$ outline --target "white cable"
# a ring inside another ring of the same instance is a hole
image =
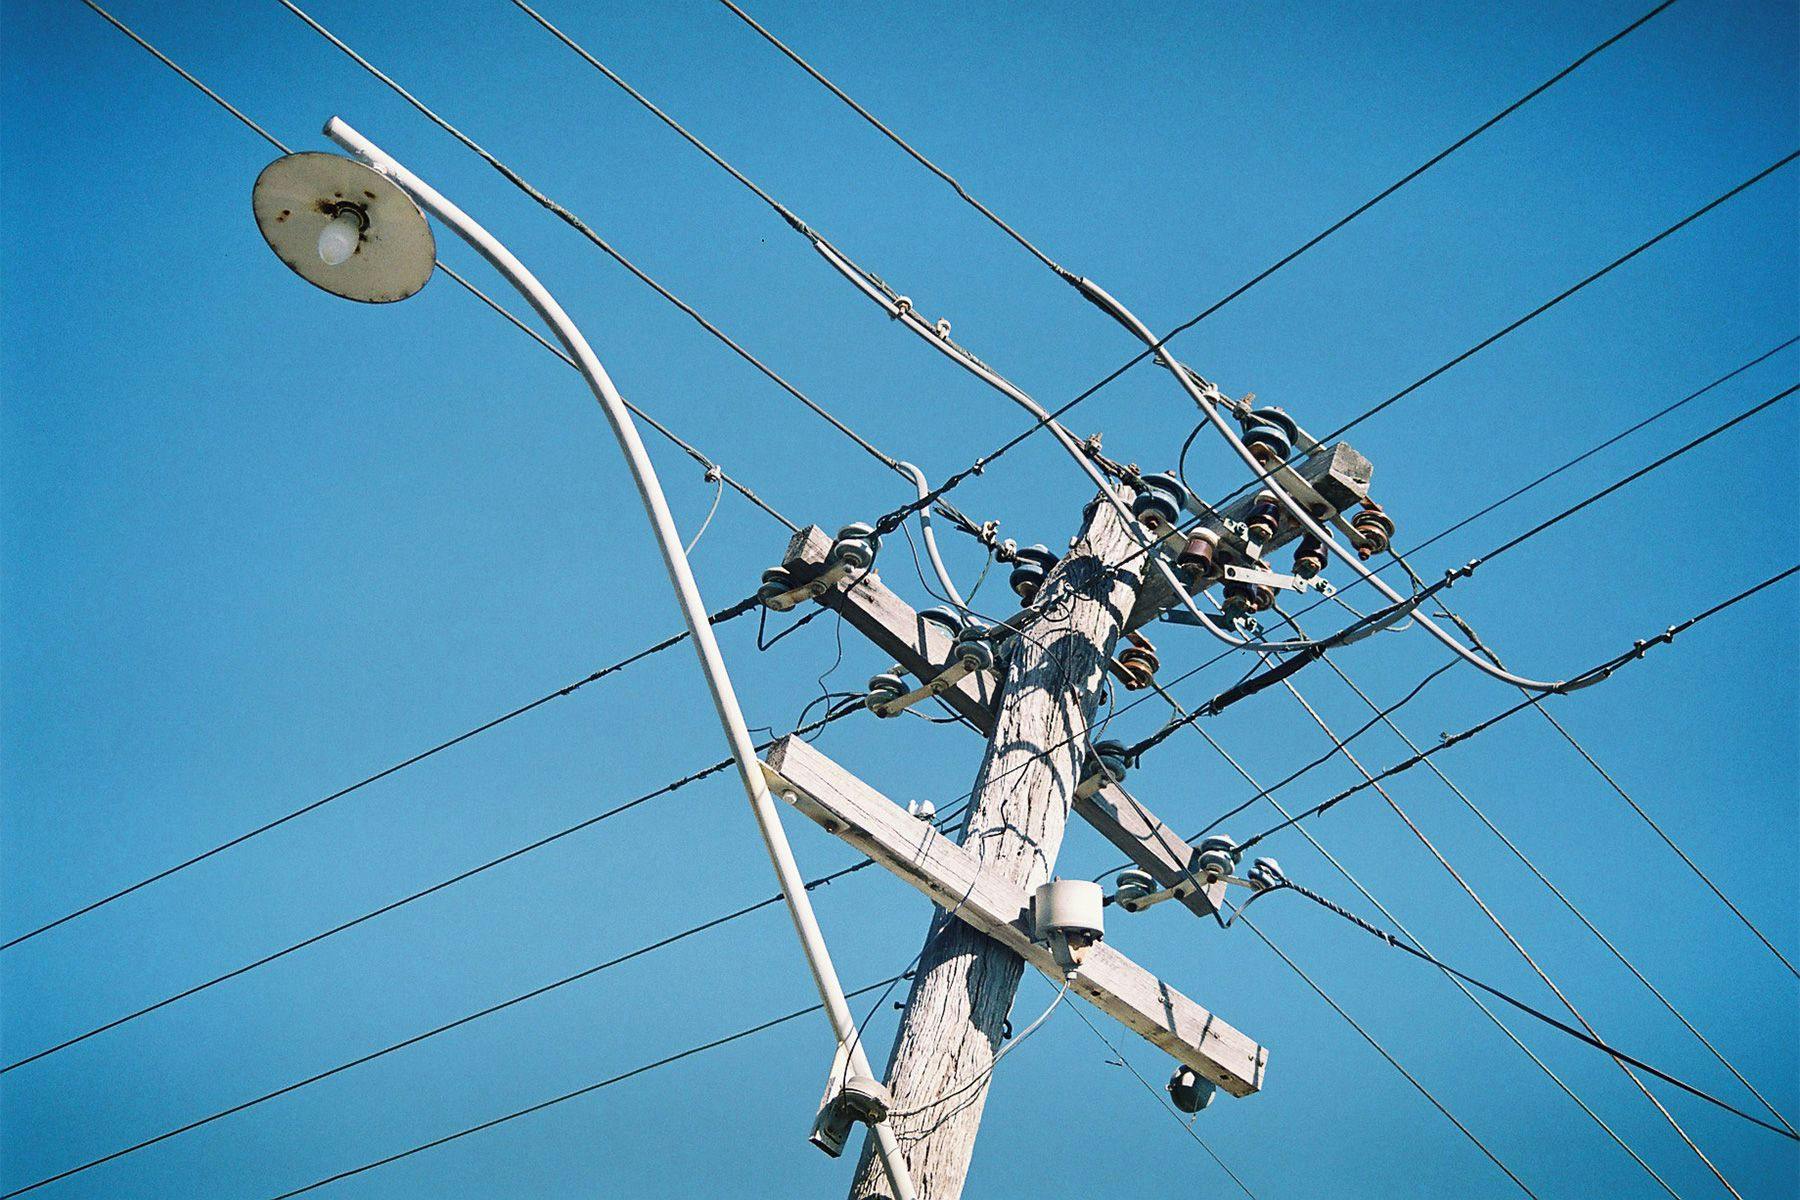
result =
[[[1359,557],[1341,547],[1332,535],[1257,461],[1239,435],[1217,411],[1218,396],[1202,391],[1147,327],[1127,309],[1091,280],[1084,278],[1077,283],[1085,295],[1155,351],[1158,358],[1257,478],[1267,485],[1302,528],[1336,554],[1362,578],[1396,604],[1406,600],[1362,563]],[[1596,677],[1572,683],[1537,681],[1491,665],[1422,613],[1414,612],[1414,621],[1462,659],[1497,680],[1534,691],[1568,692],[1598,681]]]
[[[840,273],[885,310],[955,362],[995,388],[1043,423],[1122,519],[1130,536],[1159,571],[1179,601],[1195,618],[1201,629],[1234,648],[1269,652],[1302,650],[1312,645],[1311,641],[1258,642],[1240,637],[1216,626],[1199,608],[1192,597],[1111,484],[1092,463],[1073,436],[1027,393],[967,354],[919,317],[909,305],[899,305],[875,286],[828,243],[815,235],[810,240],[817,251]]]
[[[936,575],[949,600],[960,610],[969,611],[969,606],[956,586],[940,556],[932,525],[928,505],[917,512],[925,543],[927,554]],[[901,461],[898,466],[912,478],[921,502],[929,493],[929,486],[922,469],[909,462]]]

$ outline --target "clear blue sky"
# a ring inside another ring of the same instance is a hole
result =
[[[575,376],[441,278],[403,306],[351,306],[301,284],[262,245],[248,197],[269,148],[76,3],[15,0],[4,7],[0,521],[0,930],[10,937],[672,633],[678,620],[612,439]],[[1165,328],[1209,303],[1639,14],[1636,3],[1483,5],[865,6],[853,12],[768,2],[752,9],[1056,255]],[[1800,145],[1793,4],[1686,0],[1177,343],[1198,370],[1329,429]],[[735,783],[723,774],[0,1078],[0,1182],[14,1188],[772,894],[772,877]],[[725,753],[686,650],[652,660],[0,956],[0,1046],[9,1062],[644,792]],[[878,315],[766,210],[506,3],[316,3],[316,14],[887,450],[941,477],[1021,427],[1019,413]],[[1401,403],[1355,433],[1405,546],[1797,332],[1797,169],[1789,167]],[[813,1001],[789,927],[776,907],[44,1190],[44,1197],[264,1197],[538,1101]],[[549,4],[546,13],[1035,395],[1061,402],[1126,358],[1129,339],[719,7]],[[275,6],[119,1],[119,14],[298,149],[338,112],[489,223],[566,301],[627,393],[792,515],[831,527],[897,506],[906,489]],[[1784,402],[1459,584],[1453,600],[1513,666],[1557,678],[1795,562],[1795,417]],[[830,1053],[817,1016],[335,1185],[333,1195],[830,1196],[850,1173],[803,1142]],[[1166,909],[1113,923],[1114,943],[1272,1049],[1265,1091],[1208,1110],[1194,1127],[1259,1196],[1514,1196],[1518,1192],[1260,943]],[[1554,710],[1791,958],[1796,948],[1796,588],[1790,581]],[[1529,712],[1439,760],[1453,777],[1789,1117],[1800,1110],[1795,984],[1548,727]],[[1294,897],[1259,904],[1260,924],[1544,1197],[1661,1193],[1440,977]],[[1229,1192],[1231,1184],[1068,1011],[1001,1067],[977,1152],[970,1196]],[[1611,1040],[1754,1109],[1744,1091],[1423,771],[1392,792]],[[1550,997],[1376,795],[1364,793],[1315,823],[1318,836],[1442,956],[1544,1005]],[[1795,381],[1794,348],[1425,553],[1420,569],[1443,571]],[[820,745],[898,799],[959,797],[982,750],[966,731],[855,718]],[[816,895],[845,982],[885,978],[915,952],[929,909],[908,887],[871,869]],[[1687,1198],[1724,1193],[1603,1055],[1523,1022],[1519,1033]],[[1088,489],[1042,436],[957,492],[958,504],[1024,542],[1066,539]],[[1140,367],[1070,418],[1120,458],[1167,467],[1194,414],[1166,376]],[[840,651],[824,619],[760,655],[748,620],[722,633],[753,723],[789,725]],[[1180,734],[1147,761],[1133,788],[1179,827],[1196,827],[1249,793],[1199,737]],[[1669,1107],[1747,1197],[1793,1195],[1794,1144],[1664,1089]],[[1252,774],[1274,779],[1327,744],[1292,699],[1272,690],[1209,725]],[[786,532],[729,494],[694,557],[715,608],[750,592]],[[1461,667],[1402,714],[1424,741],[1500,710],[1517,695]],[[1361,642],[1342,663],[1378,701],[1398,698],[1444,655],[1418,633]],[[679,520],[696,528],[712,496],[693,464],[655,447]],[[1268,843],[1295,878],[1368,909],[1291,831]],[[1301,689],[1339,727],[1367,715],[1336,678],[1309,669]],[[855,861],[846,846],[789,820],[809,874]],[[1171,676],[1213,655],[1212,642],[1168,627],[1156,635]],[[848,631],[832,683],[854,688],[886,662]],[[1116,858],[1089,830],[1071,830],[1063,870],[1092,875]],[[1242,475],[1208,437],[1191,470],[1221,492]],[[1337,761],[1282,794],[1313,803],[1356,778]],[[925,598],[897,541],[883,575],[912,600]],[[1159,1088],[1169,1063],[1132,1038],[1120,1045]],[[1406,755],[1380,730],[1358,743],[1371,767]],[[1183,687],[1196,702],[1237,677],[1225,663]],[[1135,739],[1161,718],[1145,705],[1114,728]],[[1021,1022],[1052,994],[1034,977],[1019,994]],[[440,244],[446,261],[492,281],[461,245]],[[953,539],[952,566],[968,580],[979,559]]]

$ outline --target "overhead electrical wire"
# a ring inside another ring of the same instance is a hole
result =
[[[1596,444],[1514,490],[1409,548],[1405,553],[1411,555],[1430,546],[1567,471],[1624,439],[1675,412],[1800,341],[1798,336],[1789,338]],[[1397,561],[1400,556],[1396,551],[1392,556]]]
[[[585,1096],[686,1059],[699,1055],[820,1011],[823,1005],[815,1003],[729,1034],[682,1050],[599,1081],[405,1149],[336,1173],[274,1196],[269,1200],[288,1200],[340,1181],[436,1148],[451,1142],[545,1110],[561,1103]],[[901,977],[894,976],[847,992],[846,999],[854,999],[891,985]]]
[[[1054,414],[1057,418],[1156,352],[1172,338],[1202,322],[1406,186],[1580,68],[1589,61],[1669,8],[1675,0],[1665,0],[1593,47],[1333,223],[1160,338]],[[720,0],[727,9],[921,165],[948,185],[963,199],[1069,284],[1079,287],[1079,277],[1050,258],[980,202],[961,183],[889,127],[732,0]]]
[[[589,978],[780,903],[784,897],[780,893],[694,925],[545,984],[307,1076],[247,1100],[242,1101],[0,1195],[0,1200],[7,1200],[92,1169],[332,1077],[541,996],[559,988]],[[857,863],[805,883],[808,891],[827,885],[874,864],[866,858]]]
[[[383,768],[355,782],[272,819],[10,939],[0,945],[0,950],[8,949],[112,903],[321,808],[436,755],[605,678],[686,640],[690,635],[684,630],[574,681]],[[761,606],[753,595],[709,616],[709,623],[718,626]]]
[[[1187,718],[1177,718],[1178,722],[1191,723],[1194,717],[1210,711],[1215,713],[1225,705],[1290,675],[1290,663],[1284,663],[1258,676],[1248,679],[1218,695]],[[1285,787],[1329,760],[1337,752],[1335,748],[1315,759],[1273,786],[1270,792]],[[1385,710],[1389,714],[1417,696],[1420,690],[1455,664],[1447,663],[1430,673],[1406,695]],[[1254,796],[1218,817],[1204,829],[1187,839],[1191,843],[1203,836],[1231,817],[1249,807],[1263,796]],[[1127,750],[1128,757],[1140,757],[1148,749],[1166,739],[1174,730],[1166,725],[1162,730]],[[1652,467],[1663,466],[1706,441],[1712,435],[1708,434],[1691,441],[1674,453],[1662,456]],[[1176,685],[1223,659],[1228,652],[1222,652],[1186,672],[1166,686]],[[1344,739],[1345,745],[1354,741],[1376,725],[1378,718],[1373,718]],[[1127,712],[1149,699],[1151,695],[1147,694],[1120,707],[1117,715]],[[1601,671],[1608,675],[1616,666],[1606,667],[1596,668],[1582,674],[1591,675]],[[1630,480],[1642,478],[1648,471],[1641,470],[1631,473]],[[1552,523],[1539,523],[1535,530],[1540,533]],[[1066,741],[1042,751],[1047,754],[1061,747]],[[1517,538],[1509,542],[1509,549],[1522,544]],[[1325,639],[1314,645],[1329,646],[1332,639]],[[1321,600],[1301,612],[1303,613],[1327,601]],[[1742,415],[1727,422],[1727,426],[1737,423]],[[1616,484],[1604,489],[1609,493],[1617,490]],[[1769,402],[1757,406],[1757,412],[1767,407]],[[967,800],[972,793],[965,793],[958,799]],[[1579,503],[1574,509],[1586,507],[1586,503]]]
[[[235,109],[231,109],[229,105],[225,105],[225,107],[236,115],[242,120],[245,120],[247,124],[250,124],[253,129],[257,129],[258,132],[261,132],[260,127],[255,126],[254,124],[248,121],[248,119],[243,117],[242,114],[238,113]],[[204,89],[204,85],[199,85],[197,80],[193,80],[191,77],[187,77],[190,79],[190,82],[193,82],[198,86],[202,87],[203,90],[208,90],[208,94],[211,95],[210,90],[208,89]],[[1659,8],[1658,9],[1653,11],[1650,15],[1654,15],[1654,11],[1660,11],[1661,6],[1662,7],[1667,7],[1666,3],[1665,5],[1659,6]],[[1645,17],[1640,19],[1640,24],[1643,20],[1647,20],[1648,16]],[[100,11],[97,7],[90,4],[90,7],[96,7],[96,11]],[[167,64],[174,68],[174,63],[172,63]],[[1620,35],[1615,35],[1615,41],[1617,36],[1623,36],[1622,32]],[[219,103],[223,104],[225,103],[221,100],[220,99]],[[175,69],[179,71],[181,69],[177,67],[173,69]],[[147,49],[150,49],[147,44],[145,44]],[[186,76],[186,72],[182,72],[183,75]],[[103,11],[101,15],[106,15]],[[152,53],[157,53],[153,50],[152,48]],[[1550,715],[1546,711],[1546,716]],[[213,98],[217,99],[216,94]],[[263,135],[266,137],[269,135],[265,134]],[[109,21],[110,20],[112,18],[108,17]],[[1477,514],[1477,516],[1481,515],[1483,514]],[[735,5],[731,7],[735,8]],[[128,29],[126,32],[130,33],[129,32]],[[159,53],[158,57],[161,57]],[[167,62],[166,58],[164,61]],[[1535,486],[1533,485],[1527,485],[1530,486]],[[788,1018],[783,1018],[784,1020]],[[1594,52],[1590,52],[1590,54],[1592,53]],[[1777,165],[1781,165],[1783,164],[1779,164]],[[726,1],[729,2],[729,0]],[[292,7],[291,4],[290,7]],[[1598,50],[1594,51],[1597,52],[1597,51]],[[279,143],[276,144],[279,145]],[[1792,571],[1788,572],[1791,573],[1791,572]],[[1627,32],[1629,31],[1628,29]],[[1791,155],[1790,158],[1792,157]],[[1773,169],[1772,167],[1771,170]],[[1141,355],[1140,358],[1142,357]],[[1360,417],[1359,420],[1361,419]],[[461,1135],[456,1135],[459,1136]]]
[[[1580,741],[1552,714],[1540,705],[1536,705],[1539,712],[1557,732],[1602,779],[1706,887],[1790,973],[1800,979],[1800,971],[1773,942],[1719,886],[1710,876],[1617,781]],[[1485,652],[1492,654],[1454,612],[1443,606],[1448,618],[1461,625],[1470,633],[1475,644]],[[1752,1086],[1751,1091],[1761,1097]]]
[[[516,188],[575,230],[639,281],[691,319],[732,352],[878,462],[908,482],[913,479],[901,466],[899,460],[886,453],[764,362],[700,312],[638,266],[567,207],[554,200],[455,125],[448,121],[298,6],[293,0],[279,0],[282,6],[443,131],[484,161]]]
[[[1458,733],[1444,735],[1437,744],[1381,771],[1370,780],[1353,786],[1277,825],[1261,832],[1240,844],[1239,849],[1246,850],[1275,833],[1301,821],[1328,811],[1344,800],[1377,782],[1398,775],[1431,757],[1482,733],[1533,704],[1530,697]],[[1660,634],[1636,641],[1633,647],[1589,669],[1584,675],[1609,676],[1630,663],[1641,660],[1651,648],[1670,643],[1682,633],[1800,572],[1800,564],[1785,569],[1682,621],[1670,626]]]
[[[215,90],[181,66],[129,26],[92,0],[81,0],[86,6],[241,123],[283,154],[292,153],[290,148]],[[625,401],[632,412],[706,470],[719,472],[722,480],[753,505],[792,531],[798,531],[798,526],[747,486],[723,470],[718,463],[657,419],[632,403]],[[578,369],[573,359],[441,260],[435,268],[573,369]]]
[[[455,885],[645,804],[732,767],[734,759],[726,758],[512,850],[265,955],[0,1067],[0,1074],[8,1073],[161,1009]],[[834,708],[819,720],[791,732],[797,735],[821,728],[863,709],[860,700]],[[772,738],[756,746],[758,751],[766,750],[780,739]]]
[[[968,353],[948,348],[948,330],[940,321],[934,339],[929,327],[879,279],[851,263],[845,255],[702,141],[525,2],[513,0],[520,9],[768,205],[893,316],[1009,396],[1042,416],[1042,407]],[[1404,601],[1356,557],[1348,554],[1305,508],[1272,481],[1270,471],[1257,462],[1216,410],[1223,399],[1210,384],[1203,392],[1191,372],[1155,346],[1156,340],[1146,327],[1090,280],[1074,280],[1085,296],[1110,313],[1165,358],[1165,364],[1260,482],[1269,484],[1295,520],[1350,565],[1355,572],[1397,604]],[[1796,156],[1791,155],[1731,191],[1436,370],[1392,399],[1398,398],[1499,339],[1773,171]],[[1563,692],[1576,685],[1574,681],[1551,683],[1522,677],[1490,664],[1429,619],[1415,614],[1414,620],[1465,662],[1505,682],[1542,691]],[[1136,526],[1115,495],[1061,427],[1048,420],[1050,430],[1118,508],[1135,535]],[[1244,645],[1208,622],[1160,556],[1156,560],[1174,591],[1209,633]]]
[[[1717,1061],[1791,1133],[1799,1132],[1749,1080],[1663,993],[1512,839],[1496,825],[1483,809],[1432,760],[1428,759],[1423,764],[1462,804],[1555,898],[1558,902],[1624,966],[1627,970]],[[1326,658],[1326,665],[1371,710],[1379,710],[1376,703],[1335,661]],[[1414,754],[1422,749],[1390,718],[1383,718],[1383,724]],[[1411,934],[1402,929],[1402,933],[1411,938]]]
[[[1291,890],[1339,916],[1378,939],[1460,979],[1518,1010],[1614,1058],[1746,1121],[1790,1140],[1800,1140],[1800,1136],[1745,1111],[1678,1077],[1613,1046],[1587,1032],[1569,1025],[1498,988],[1484,982],[1428,954],[1418,947],[1362,918],[1323,896],[1289,879],[1277,885],[1278,890]]]
[[[1599,1128],[1672,1197],[1679,1200],[1679,1195],[1629,1143],[1577,1093],[1466,985],[1447,971],[1444,978],[1455,987],[1523,1054],[1596,1124]],[[1321,843],[1305,825],[1296,825],[1296,830],[1358,893],[1408,938],[1423,948],[1424,943]],[[1202,725],[1193,725],[1194,730],[1221,758],[1284,817],[1290,814]],[[1315,720],[1335,742],[1336,736],[1307,704]],[[1171,701],[1178,713],[1182,710]]]
[[[1439,582],[1418,587],[1404,603],[1409,611],[1505,552],[1537,536],[1584,509],[1674,461],[1800,391],[1800,385],[1793,385],[1729,418],[1641,468],[1635,470],[1465,564],[1447,573]],[[1364,618],[1328,637],[1310,640],[1300,652],[1259,676],[1254,676],[1182,719],[1186,724],[1203,716],[1215,715],[1226,704],[1285,679],[1332,648],[1378,626],[1384,613]],[[1166,727],[1129,749],[1135,758],[1170,736],[1179,725]],[[1333,598],[1338,600],[1356,584],[1335,591]],[[1322,599],[1302,612],[1311,611]],[[1529,487],[1516,491],[1521,496]],[[1489,512],[1502,501],[1488,507]]]
[[[1291,661],[1258,676],[1253,676],[1219,694],[1190,717],[1176,719],[1189,721],[1209,710],[1215,713],[1224,706],[1290,675]],[[1701,445],[1722,430],[1740,422],[1745,414],[1739,414],[1709,432],[1689,441],[1675,451],[1661,456],[1647,469],[1634,470],[1626,477],[1625,482],[1641,479],[1652,470],[1665,466]],[[1166,686],[1173,687],[1196,675],[1227,657],[1229,650],[1206,660],[1169,682]],[[1254,797],[1217,818],[1205,828],[1186,840],[1193,842],[1255,802],[1260,796]],[[1413,690],[1385,711],[1391,713],[1416,696],[1420,689],[1455,664],[1449,663],[1429,674]],[[1165,739],[1174,730],[1166,728],[1145,741],[1129,748],[1127,754],[1141,757],[1145,750]],[[1331,758],[1332,754],[1328,753],[1303,767],[1273,787],[1271,791],[1284,787]],[[1150,699],[1152,694],[1147,694],[1120,707],[1115,715],[1122,715]],[[1374,725],[1372,719],[1346,738],[1346,744],[1354,741]],[[1301,616],[1327,601],[1321,598],[1300,611]],[[1334,643],[1331,637],[1312,642],[1313,646],[1329,647]],[[1535,531],[1540,533],[1555,523],[1540,522]],[[1602,489],[1608,494],[1618,490],[1619,482]],[[1579,501],[1569,512],[1578,511],[1588,505]],[[1755,407],[1758,412],[1769,406],[1766,402]],[[1130,864],[1121,864],[1107,873],[1112,873]],[[1511,548],[1523,543],[1517,539],[1512,539]],[[1065,742],[1044,751],[1049,754]],[[966,793],[958,799],[967,800],[970,794]],[[1789,393],[1783,393],[1773,399],[1779,399]]]
[[[1242,923],[1293,971],[1366,1042],[1442,1115],[1448,1120],[1491,1162],[1516,1186],[1529,1197],[1537,1200],[1536,1193],[1467,1126],[1448,1109],[1435,1095],[1286,953],[1281,949],[1246,916],[1239,916]]]
[[[1600,1037],[1596,1029],[1516,935],[1391,794],[1332,730],[1290,682],[1286,687],[1356,771],[1372,787],[1416,839],[1482,913],[1526,965],[1589,1034]],[[1675,1117],[1622,1060],[1616,1064],[1665,1119],[1694,1154],[1734,1197],[1743,1198]],[[1369,702],[1378,720],[1397,731],[1391,717]],[[1355,690],[1355,684],[1334,662],[1333,670]]]
[[[1669,7],[1673,0],[1660,3],[1588,51],[1335,223],[1221,299],[1161,337],[1155,337],[1098,286],[1054,262],[972,196],[962,184],[900,136],[732,1],[721,0],[736,16],[928,170],[952,187],[963,199],[1005,231],[1067,283],[1131,329],[1146,343],[1143,351],[1040,422],[1047,426],[1147,357],[1157,354],[1210,419],[1215,414],[1196,392],[1192,372],[1166,355],[1164,348],[1169,340],[1205,319],[1485,132]],[[1794,155],[1738,186],[1487,339],[1449,361],[1322,440],[1328,441],[1483,349],[1790,161]],[[1463,652],[1426,621],[1425,628],[1461,657]],[[1310,524],[1310,515],[1288,506],[1303,524]],[[1286,493],[1277,487],[1276,494],[1286,502]],[[1536,681],[1507,680],[1529,686]],[[1262,480],[1263,472],[1252,462],[1252,467]],[[1230,441],[1237,440],[1221,426]],[[1238,495],[1255,484],[1239,488]]]
[[[928,326],[905,298],[897,295],[879,277],[855,264],[841,249],[807,224],[698,137],[523,0],[514,0],[514,5],[772,209],[792,229],[803,236],[836,269],[888,313],[960,365],[1045,423],[1056,440],[1120,517],[1128,534],[1147,554],[1154,545],[1094,460],[1092,450],[1048,416],[1042,405],[969,352],[950,340],[948,323]],[[1209,621],[1162,555],[1151,559],[1173,593],[1209,635],[1242,649],[1250,643]],[[942,485],[929,493],[922,488],[914,506],[921,512],[948,488]]]
[[[1127,1070],[1153,1099],[1214,1162],[1247,1197],[1256,1200],[1255,1194],[1249,1187],[1211,1146],[1195,1132],[1191,1121],[1184,1121],[1163,1095],[1137,1069],[1126,1056],[1081,1010],[1079,1005],[1072,1009],[1082,1022],[1112,1053],[1117,1064]]]

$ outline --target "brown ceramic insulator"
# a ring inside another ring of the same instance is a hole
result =
[[[1160,663],[1154,652],[1139,646],[1134,645],[1127,647],[1119,653],[1117,661],[1122,673],[1124,686],[1129,690],[1144,690],[1150,686]]]
[[[1217,534],[1209,530],[1199,530],[1189,539],[1177,558],[1178,565],[1186,571],[1192,580],[1205,581],[1214,578],[1218,571],[1216,556],[1218,541]]]
[[[1388,549],[1395,529],[1394,523],[1379,505],[1367,500],[1362,508],[1351,521],[1352,529],[1361,536],[1362,540],[1358,547],[1358,556],[1365,560]]]
[[[1293,570],[1295,575],[1303,579],[1313,579],[1327,566],[1328,554],[1323,542],[1307,533],[1301,539],[1296,550],[1293,562]]]
[[[1279,523],[1278,509],[1274,498],[1265,492],[1256,497],[1249,512],[1246,524],[1246,535],[1249,541],[1259,544],[1267,542],[1273,538]]]
[[[1255,599],[1254,590],[1250,585],[1239,583],[1227,583],[1223,590],[1222,608],[1226,616],[1233,618],[1241,617],[1252,611]]]
[[[1248,585],[1251,595],[1251,610],[1255,612],[1262,612],[1268,610],[1275,603],[1275,591],[1266,585],[1254,584]]]

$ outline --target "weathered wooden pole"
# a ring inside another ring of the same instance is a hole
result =
[[[977,780],[961,840],[989,870],[1030,891],[1050,878],[1089,744],[1088,733],[1113,647],[1136,600],[1146,562],[1112,507],[1100,502],[1087,507],[1085,525],[1073,549],[1052,569],[1038,594],[1043,616],[1005,644],[1003,685],[995,724]],[[894,1100],[892,1121],[921,1200],[955,1200],[962,1192],[989,1084],[987,1073],[1002,1043],[1002,1031],[1020,981],[1024,962],[1011,950],[940,911],[935,914],[900,1024],[886,1078]],[[866,1144],[850,1195],[856,1200],[888,1196],[884,1174]]]

